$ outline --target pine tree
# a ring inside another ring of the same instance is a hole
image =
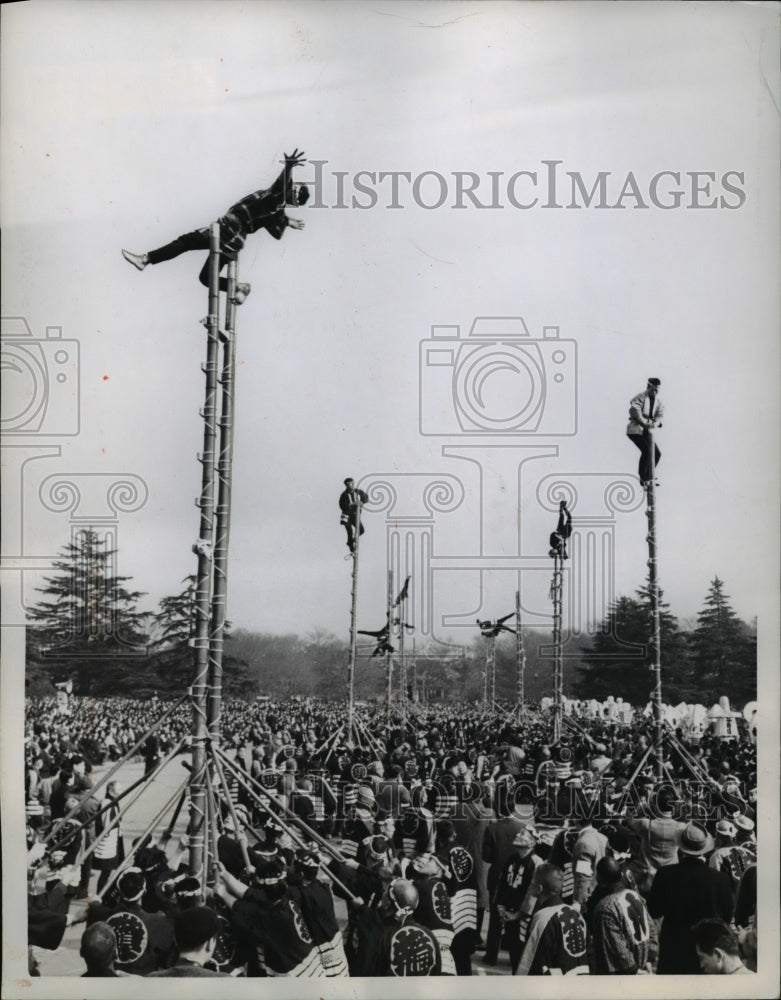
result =
[[[156,637],[153,643],[155,649],[150,680],[156,690],[173,694],[182,694],[192,682],[194,674],[194,653],[191,641],[195,635],[196,577],[190,574],[181,581],[188,585],[179,594],[162,598],[159,604],[159,611],[154,616]],[[222,665],[223,670],[222,685],[224,695],[240,694],[250,696],[254,693],[255,681],[249,674],[246,661],[229,653],[227,646],[230,640],[231,623],[226,621],[224,631],[224,643]]]
[[[701,689],[714,701],[726,694],[735,705],[756,699],[756,638],[749,626],[740,620],[732,608],[723,589],[723,581],[716,576],[712,581],[702,609],[698,616],[698,623],[691,637],[694,656],[695,677]]]
[[[137,605],[144,593],[125,589],[130,578],[115,573],[116,554],[93,528],[79,529],[65,547],[61,558],[54,562],[54,574],[44,578],[45,587],[37,588],[46,598],[28,610],[28,660],[31,676],[45,674],[54,680],[73,677],[76,693],[114,693],[125,684],[134,673],[143,668],[148,638],[146,628],[148,615],[138,610]]]

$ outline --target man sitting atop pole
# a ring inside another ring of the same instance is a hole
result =
[[[309,200],[309,190],[305,184],[292,184],[291,168],[305,163],[304,154],[296,150],[291,154],[285,154],[285,164],[280,174],[270,188],[256,191],[236,203],[218,220],[220,227],[220,271],[230,260],[236,260],[248,236],[263,228],[278,241],[288,227],[299,230],[304,229],[304,222],[287,216],[284,210],[287,205],[303,205]],[[143,254],[135,254],[123,249],[122,256],[140,271],[150,264],[156,264],[173,259],[186,252],[197,250],[208,250],[210,245],[210,227],[204,227],[180,236],[169,244]],[[242,304],[252,287],[246,283],[237,283],[235,304]],[[209,278],[209,258],[199,274],[199,281],[208,288]],[[220,278],[220,291],[227,291],[227,280]]]

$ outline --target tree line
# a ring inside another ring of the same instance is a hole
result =
[[[42,598],[28,610],[26,688],[29,694],[51,694],[55,683],[72,679],[75,693],[96,696],[119,694],[140,697],[179,695],[192,683],[195,577],[184,577],[180,593],[163,598],[153,613],[138,610],[145,593],[130,588],[130,578],[116,574],[116,553],[94,529],[82,529],[69,542],[39,589]],[[698,702],[709,705],[726,693],[735,707],[756,698],[757,637],[755,624],[744,623],[733,610],[721,579],[714,577],[693,627],[683,629],[665,601],[661,601],[661,638],[664,699],[669,703]],[[348,641],[320,628],[303,635],[278,635],[227,627],[223,669],[223,692],[230,697],[313,695],[326,698],[345,697]],[[613,602],[595,635],[579,640],[564,641],[564,693],[571,697],[604,700],[609,694],[639,706],[648,702],[653,680],[650,644],[651,612],[649,589],[644,585],[632,596],[622,596]],[[423,701],[480,700],[488,647],[477,632],[461,647],[432,644],[410,656],[411,641],[408,637],[405,660],[409,693]],[[533,703],[552,692],[552,634],[542,629],[524,629],[525,698]],[[517,657],[515,637],[501,637],[495,644],[496,697],[513,702],[517,692]],[[358,699],[381,698],[387,687],[386,660],[370,657],[371,645],[364,647],[356,669],[355,692]]]

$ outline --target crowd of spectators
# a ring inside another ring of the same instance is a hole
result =
[[[598,718],[566,719],[561,738],[553,742],[550,713],[460,705],[412,706],[405,721],[381,706],[360,708],[352,735],[345,730],[345,704],[304,698],[223,701],[220,743],[226,766],[216,769],[212,864],[196,878],[189,870],[189,842],[162,828],[129,845],[121,835],[124,789],[116,778],[104,787],[94,776],[121,759],[142,760],[147,777],[171,754],[190,754],[191,704],[71,697],[63,713],[52,698],[27,700],[25,772],[29,889],[29,943],[37,948],[58,948],[69,922],[86,923],[80,951],[88,976],[302,976],[471,975],[478,954],[483,967],[509,968],[513,974],[733,974],[756,969],[756,747],[743,729],[727,739],[710,732],[693,742],[680,730],[665,733],[665,768],[661,777],[653,751],[653,721],[637,711],[631,725]]]

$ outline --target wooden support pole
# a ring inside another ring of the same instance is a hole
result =
[[[525,678],[526,660],[525,647],[523,639],[521,615],[521,593],[519,588],[516,592],[516,640],[517,672],[517,686],[516,697],[519,720],[523,718],[525,711]]]
[[[350,639],[347,688],[348,688],[348,706],[346,743],[351,743],[353,739],[355,709],[354,700],[354,683],[356,656],[357,617],[358,576],[361,517],[361,505],[360,494],[355,492],[356,506],[352,568],[351,608],[350,619]]]
[[[661,638],[659,585],[657,555],[656,529],[655,468],[655,446],[652,426],[646,430],[648,447],[649,479],[646,488],[648,531],[647,537],[648,545],[649,590],[651,605],[651,632],[650,641],[652,656],[652,667],[654,674],[654,684],[652,698],[654,718],[654,743],[656,763],[656,773],[658,780],[663,780],[665,774],[662,703],[661,654]]]
[[[207,690],[209,667],[209,640],[211,611],[214,528],[214,479],[215,447],[217,428],[216,415],[219,308],[220,230],[218,222],[211,225],[209,267],[209,305],[207,319],[207,356],[203,368],[205,375],[205,403],[201,414],[204,422],[201,493],[197,502],[200,509],[199,539],[194,548],[198,556],[195,603],[194,676],[191,692],[192,704],[192,765],[189,837],[189,870],[192,875],[199,876],[203,868],[205,817],[206,758],[205,745],[208,734],[207,707]]]
[[[553,732],[552,739],[555,744],[560,741],[562,728],[562,676],[563,672],[562,653],[562,593],[563,557],[558,551],[554,556],[554,571],[552,588],[553,606],[553,640],[554,652],[553,675]]]
[[[227,584],[232,488],[232,473],[235,415],[236,306],[237,261],[230,261],[228,265],[225,322],[225,337],[221,378],[221,414],[219,422],[219,456],[217,464],[218,493],[215,517],[213,576],[209,646],[208,709],[207,720],[211,741],[219,740],[222,688],[224,641],[227,616]]]

